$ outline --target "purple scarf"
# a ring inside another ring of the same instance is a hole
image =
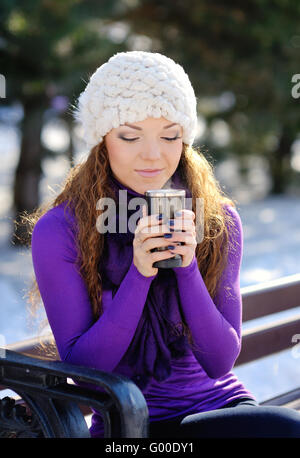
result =
[[[132,380],[142,389],[147,387],[152,377],[161,382],[171,375],[171,358],[178,358],[185,354],[187,346],[187,337],[183,335],[181,307],[175,272],[171,269],[160,269],[151,284],[141,318],[132,341],[124,357],[126,362],[131,368],[133,373]],[[127,202],[136,197],[145,197],[120,183],[115,177],[111,176],[111,184],[116,194],[116,233],[106,233],[105,240],[104,256],[99,264],[99,271],[102,277],[104,287],[112,289],[113,298],[117,291],[132,262],[133,256],[133,242],[134,234],[127,228],[127,233],[118,233],[119,221],[118,190],[127,190]],[[178,189],[186,189],[186,197],[191,197],[190,191],[183,186],[177,170],[172,177],[172,187]],[[138,210],[127,210],[128,218]],[[172,331],[176,324],[176,333]]]

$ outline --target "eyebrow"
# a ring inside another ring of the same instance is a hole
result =
[[[142,128],[137,126],[132,125],[132,124],[127,123],[123,124],[128,127],[130,127],[137,130],[142,130]],[[180,125],[177,123],[173,123],[169,125],[163,127],[163,129],[167,129],[172,127],[176,125]]]

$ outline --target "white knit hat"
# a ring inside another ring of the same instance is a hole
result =
[[[183,128],[183,142],[189,145],[193,143],[195,137],[197,122],[196,97],[188,76],[181,65],[177,64],[170,58],[158,53],[140,51],[118,52],[95,71],[85,89],[80,95],[74,113],[75,119],[82,125],[84,139],[89,149],[101,142],[103,138],[110,130],[126,123],[143,121],[148,117],[158,118],[163,117],[172,122],[179,123]]]

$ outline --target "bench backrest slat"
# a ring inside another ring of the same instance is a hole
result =
[[[297,274],[260,284],[248,287],[241,288],[242,299],[243,303],[243,322],[262,317],[270,314],[279,312],[300,306],[300,274]]]

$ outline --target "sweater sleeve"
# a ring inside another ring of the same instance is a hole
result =
[[[243,235],[241,219],[235,208],[227,206],[234,222],[234,231],[230,231],[229,238],[232,244],[228,256],[228,261],[220,279],[219,288],[213,302],[198,267],[197,260],[195,255],[190,265],[184,268],[180,267],[174,268],[176,276],[183,312],[197,349],[193,351],[197,359],[210,378],[216,379],[228,373],[232,368],[241,348],[241,333],[242,299],[240,289],[240,270],[243,246]]]
[[[91,304],[86,284],[75,266],[76,254],[75,245],[69,230],[57,215],[50,211],[39,219],[34,228],[31,242],[33,266],[36,278],[49,323],[53,333],[61,360],[75,364],[82,365],[105,371],[113,371],[120,361],[130,344],[141,316],[151,282],[155,276],[145,278],[132,263],[113,299],[110,291],[103,290],[103,302],[104,312],[96,322],[93,317]]]

